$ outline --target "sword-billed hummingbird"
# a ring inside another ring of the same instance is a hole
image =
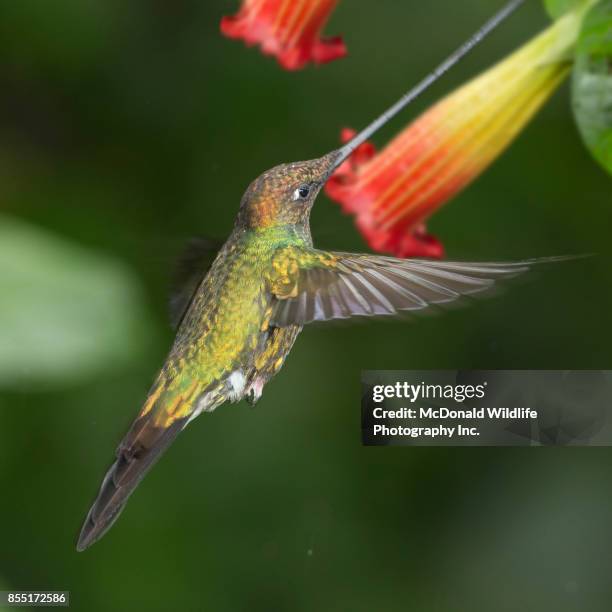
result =
[[[173,345],[138,415],[116,452],[116,459],[103,480],[100,491],[85,520],[76,548],[81,551],[90,546],[111,527],[139,482],[177,435],[202,412],[210,412],[223,403],[247,399],[253,403],[259,398],[266,383],[279,371],[295,340],[306,323],[359,316],[391,315],[442,303],[489,288],[496,279],[513,276],[528,269],[533,260],[510,263],[455,263],[325,251],[314,249],[308,220],[315,198],[334,170],[361,144],[459,60],[522,2],[515,0],[509,3],[434,71],[343,147],[315,160],[278,165],[255,179],[244,193],[234,227],[208,271],[202,268],[200,280],[182,315]]]

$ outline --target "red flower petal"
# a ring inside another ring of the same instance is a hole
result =
[[[242,38],[248,46],[259,44],[263,53],[276,56],[280,64],[288,70],[298,70],[311,61],[317,64],[325,63],[347,55],[346,47],[340,37],[321,39],[320,34],[336,5],[339,0],[245,0],[236,16],[222,18],[220,26],[223,34],[229,38]]]
[[[378,190],[378,183],[373,183],[367,190],[359,175],[359,169],[376,156],[376,150],[373,144],[367,141],[360,145],[336,171],[326,184],[325,191],[330,198],[340,203],[344,211],[356,215],[356,225],[372,249],[379,252],[386,252],[402,257],[420,257],[441,258],[444,254],[443,246],[435,237],[426,233],[424,223],[419,223],[409,230],[402,224],[393,227],[388,231],[380,231],[376,214],[371,204]],[[341,133],[341,142],[347,142],[355,135],[355,131],[345,127]]]

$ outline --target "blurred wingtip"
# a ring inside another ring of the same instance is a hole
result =
[[[523,263],[532,264],[543,264],[579,260],[593,257],[597,254],[593,253],[581,253],[579,254],[570,254],[537,258],[527,260]]]

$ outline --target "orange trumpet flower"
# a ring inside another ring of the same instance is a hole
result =
[[[576,11],[565,16],[504,60],[440,101],[418,118],[378,153],[370,143],[363,143],[336,172],[327,184],[326,191],[330,198],[340,203],[345,211],[356,216],[356,224],[372,249],[404,257],[414,256],[443,257],[443,245],[426,231],[425,222],[428,217],[472,181],[503,152],[569,73],[571,65],[569,53],[577,37],[584,11]],[[342,141],[348,141],[354,132],[344,129],[342,135]]]

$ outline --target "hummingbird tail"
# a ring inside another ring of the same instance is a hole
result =
[[[105,475],[98,495],[87,515],[77,543],[77,551],[83,551],[99,539],[111,528],[123,509],[129,497],[145,475],[165,451],[188,422],[188,417],[179,418],[167,424],[159,424],[150,412],[137,418],[117,449],[116,460]]]

